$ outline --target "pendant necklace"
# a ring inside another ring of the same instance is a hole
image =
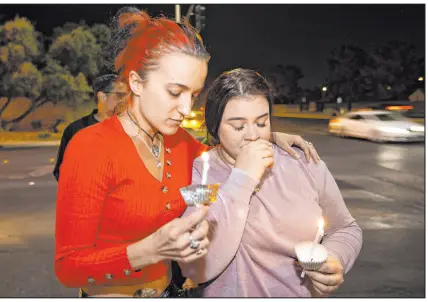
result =
[[[153,137],[148,134],[144,129],[140,127],[134,119],[133,119],[128,110],[127,109],[127,113],[132,122],[150,138],[152,143],[151,147],[146,143],[144,139],[143,140],[144,144],[145,144],[156,161],[156,166],[157,168],[161,168],[162,164],[160,160],[160,150],[162,142],[160,139],[160,144],[159,146],[155,144],[154,140],[155,140],[157,134],[161,134],[160,133],[159,131],[154,134]]]

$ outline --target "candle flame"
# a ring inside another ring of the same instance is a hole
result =
[[[325,223],[324,219],[322,218],[318,221],[318,225],[319,229],[324,229]]]
[[[201,156],[204,162],[208,162],[209,158],[209,156],[208,152],[203,152]]]

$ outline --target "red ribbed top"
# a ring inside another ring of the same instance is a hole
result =
[[[126,254],[126,247],[130,244],[146,237],[171,220],[182,215],[186,207],[178,189],[191,184],[192,163],[207,147],[199,142],[186,131],[180,128],[174,136],[164,136],[164,154],[165,162],[162,183],[153,177],[142,162],[130,137],[125,133],[116,115],[110,119],[79,131],[70,142],[66,150],[63,164],[61,166],[57,197],[56,220],[56,233],[55,270],[60,282],[69,287],[85,287],[94,280],[94,285],[112,286],[138,284],[149,282],[164,276],[167,272],[169,262],[161,262],[144,268],[137,272],[132,270]],[[113,275],[111,279],[106,275]]]

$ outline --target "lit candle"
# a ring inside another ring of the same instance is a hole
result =
[[[202,154],[203,164],[203,170],[201,184],[204,185],[205,185],[207,181],[207,177],[209,166],[208,159],[209,161],[209,154],[207,152],[203,152]]]
[[[320,218],[318,222],[318,228],[314,241],[314,243],[319,243],[324,235],[324,228],[325,222],[323,218]],[[305,274],[304,270],[301,274],[301,278],[302,278],[306,275]],[[315,249],[315,246],[314,246],[311,251],[311,255],[312,255]]]
[[[323,218],[321,218],[318,222],[318,230],[316,236],[314,240],[315,243],[319,243],[324,235],[324,225],[325,223]]]

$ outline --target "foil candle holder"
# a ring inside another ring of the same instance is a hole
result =
[[[216,201],[217,194],[220,184],[218,183],[216,184],[204,185],[200,184],[192,185],[180,188],[180,192],[184,200],[188,206],[195,206],[197,207],[203,205],[209,205]]]
[[[180,189],[180,192],[188,207],[189,206],[197,206],[205,205],[209,206],[211,203],[216,201],[217,194],[220,184],[206,184],[208,176],[209,164],[209,152],[205,152],[201,155],[203,162],[203,170],[202,175],[201,184],[191,185]]]

